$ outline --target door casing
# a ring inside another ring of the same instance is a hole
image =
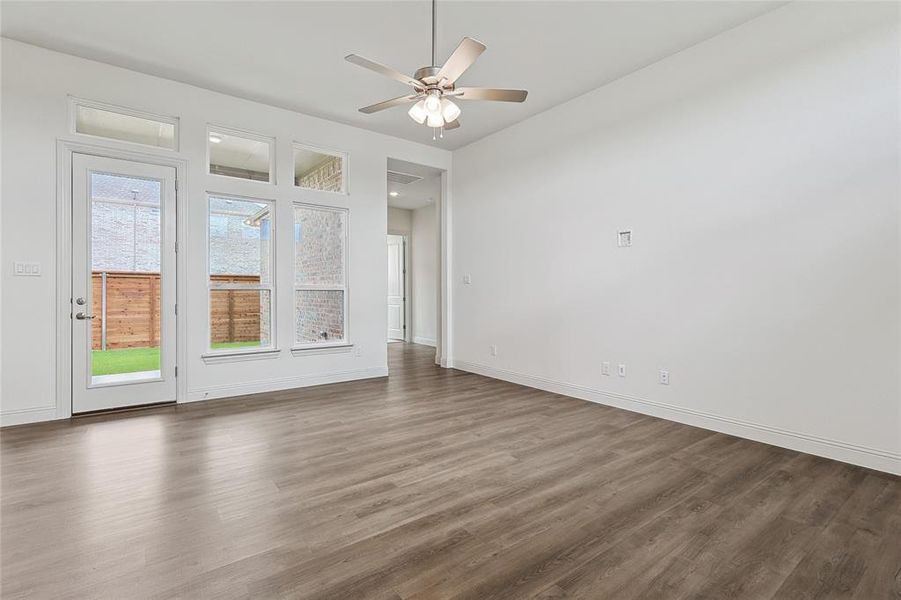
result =
[[[56,350],[50,374],[55,382],[55,401],[57,418],[67,418],[72,416],[72,331],[71,327],[72,269],[70,254],[72,239],[72,190],[73,154],[82,154],[173,167],[176,171],[176,239],[178,250],[176,257],[176,302],[181,312],[187,305],[187,275],[188,257],[186,240],[188,220],[188,202],[184,201],[187,197],[188,181],[188,161],[174,155],[174,151],[162,149],[158,151],[135,151],[129,143],[94,144],[70,139],[57,139],[57,181],[55,233],[53,298],[55,305],[52,328],[54,332]],[[187,343],[186,318],[176,320],[176,364],[181,366],[176,379],[176,402],[182,402],[187,395],[188,377],[185,360]]]

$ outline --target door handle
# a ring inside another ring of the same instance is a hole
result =
[[[93,319],[95,315],[87,315],[83,312],[80,312],[76,313],[75,318],[79,320],[86,320]]]

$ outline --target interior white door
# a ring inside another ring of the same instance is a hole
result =
[[[175,168],[74,153],[72,169],[72,412],[77,413],[176,400],[176,197]]]
[[[405,269],[404,265],[405,259],[405,242],[403,236],[389,234],[387,238],[388,250],[388,294],[387,298],[388,324],[387,336],[389,340],[405,340]]]

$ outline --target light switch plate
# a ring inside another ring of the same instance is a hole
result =
[[[14,276],[26,276],[37,277],[41,276],[41,264],[34,262],[14,262]]]
[[[463,283],[468,285],[472,283],[472,278],[470,274],[464,274],[463,277]]]

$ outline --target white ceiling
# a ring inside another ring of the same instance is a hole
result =
[[[359,107],[404,94],[406,86],[343,61],[344,56],[352,51],[410,74],[430,61],[430,2],[426,0],[383,2],[28,2],[4,0],[0,5],[0,34],[6,37],[401,137],[454,149],[581,94],[775,8],[785,2],[747,1],[580,2],[442,1],[438,3],[438,60],[442,63],[463,36],[472,36],[489,47],[458,83],[464,85],[529,89],[525,104],[462,102],[461,128],[446,133],[444,139],[432,143],[430,130],[411,121],[402,107],[367,116],[356,111]]]

